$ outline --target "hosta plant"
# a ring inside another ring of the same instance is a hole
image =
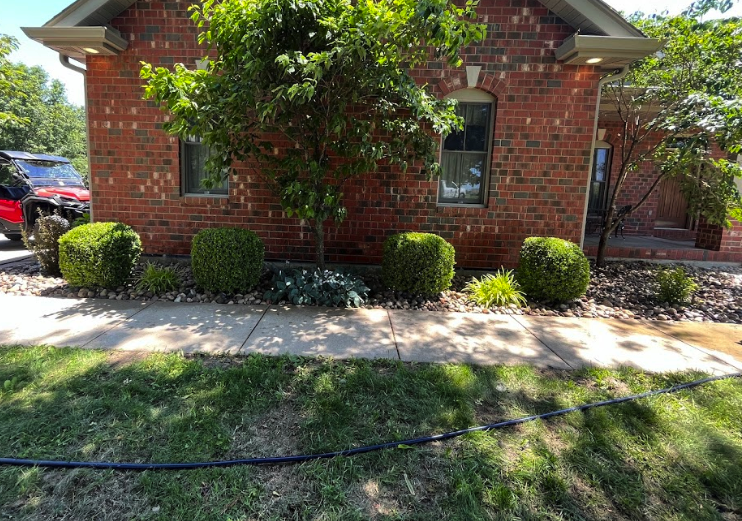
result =
[[[471,282],[465,287],[465,292],[469,294],[469,298],[478,305],[487,308],[495,306],[508,306],[513,304],[519,307],[526,303],[526,299],[513,273],[513,270],[506,270],[501,268],[494,275],[490,274],[485,274],[479,279],[473,278]]]
[[[311,305],[357,307],[362,306],[368,297],[369,289],[361,279],[352,275],[336,271],[324,270],[288,269],[276,272],[272,280],[272,289],[264,293],[264,300],[276,303],[284,301],[297,305]]]

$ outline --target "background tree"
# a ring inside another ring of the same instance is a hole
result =
[[[597,264],[603,267],[608,239],[622,218],[626,218],[646,203],[652,193],[664,179],[676,180],[687,201],[689,215],[702,215],[711,223],[730,227],[729,217],[740,219],[742,205],[734,180],[742,174],[739,165],[731,158],[739,152],[742,141],[742,26],[739,19],[701,20],[711,9],[728,10],[732,4],[732,0],[702,0],[694,3],[679,16],[658,15],[647,17],[639,13],[630,20],[650,37],[666,40],[666,45],[659,53],[632,64],[629,74],[619,81],[605,86],[603,94],[614,106],[622,124],[615,153],[619,155],[619,171],[614,173],[616,180],[608,205],[598,247]],[[632,174],[645,162],[654,162],[659,173],[649,189],[634,202],[628,212],[618,213],[617,202],[632,181]],[[722,151],[723,159],[712,158],[715,149]]]
[[[347,213],[342,203],[343,185],[348,179],[372,172],[381,161],[398,164],[404,172],[411,162],[421,166],[429,176],[439,174],[436,134],[447,133],[462,123],[454,114],[455,101],[437,99],[412,79],[409,70],[435,56],[455,66],[460,65],[459,49],[483,37],[484,27],[468,21],[475,16],[473,0],[460,9],[444,0],[370,0],[362,3],[349,0],[225,0],[218,3],[208,0],[192,8],[192,18],[202,30],[198,41],[208,44],[213,56],[206,70],[189,70],[178,64],[173,71],[144,64],[141,76],[148,80],[145,96],[161,103],[173,116],[164,129],[180,136],[199,135],[212,152],[206,166],[211,175],[205,184],[215,184],[227,176],[234,161],[254,160],[258,171],[274,187],[287,214],[308,221],[316,240],[316,262],[323,269],[325,222],[332,217],[339,224]]]
[[[67,157],[80,173],[86,176],[88,171],[85,114],[83,108],[72,104],[67,101],[64,84],[57,80],[50,81],[48,74],[40,67],[30,67],[23,64],[9,64],[7,67],[13,79],[14,87],[11,92],[0,93],[0,113],[8,113],[15,119],[5,124],[0,135],[0,149],[25,151],[35,153],[45,153]]]
[[[8,57],[18,46],[17,41],[12,37],[0,33],[0,99],[5,99],[12,95],[14,88],[14,68]],[[17,124],[22,122],[16,116],[0,109],[0,131],[3,131],[8,123],[12,122]]]

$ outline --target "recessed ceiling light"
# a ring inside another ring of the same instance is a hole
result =
[[[597,57],[593,58],[591,58],[587,60],[586,61],[587,64],[595,64],[599,63],[603,61],[603,58]]]
[[[93,54],[98,54],[100,51],[94,48],[85,47],[87,48],[82,48],[82,50],[88,53]]]

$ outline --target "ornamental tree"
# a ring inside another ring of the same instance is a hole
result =
[[[639,13],[630,20],[648,36],[665,40],[666,44],[661,51],[633,64],[625,78],[604,87],[603,97],[611,102],[621,122],[621,128],[615,153],[619,155],[615,186],[609,200],[598,247],[597,264],[603,267],[608,239],[620,222],[645,204],[654,190],[666,179],[676,180],[687,202],[689,215],[703,215],[709,223],[730,227],[730,218],[741,219],[742,205],[734,180],[742,175],[742,171],[735,159],[742,143],[742,24],[737,18],[703,21],[703,17],[712,9],[729,10],[732,0],[699,0],[678,16],[658,15],[647,17]],[[644,161],[655,163],[659,173],[648,190],[634,201],[627,212],[617,212],[617,201],[632,182],[632,175]],[[721,150],[723,157],[714,159],[714,149]]]
[[[324,241],[326,220],[342,221],[347,214],[342,202],[344,182],[373,171],[381,161],[399,165],[404,172],[411,163],[419,164],[430,177],[439,174],[437,134],[446,134],[463,123],[454,113],[455,101],[438,99],[415,81],[409,71],[431,59],[440,59],[455,67],[461,64],[460,49],[484,37],[484,26],[472,22],[476,2],[470,1],[460,8],[444,0],[300,0],[207,0],[191,9],[192,19],[200,29],[199,42],[207,46],[209,59],[206,70],[190,70],[181,64],[170,70],[143,64],[141,75],[146,80],[145,97],[158,101],[173,116],[165,125],[166,131],[183,137],[196,134],[210,150],[205,186],[213,186],[227,177],[234,163],[248,160],[275,190],[286,213],[307,221],[315,237],[317,265],[324,269]]]

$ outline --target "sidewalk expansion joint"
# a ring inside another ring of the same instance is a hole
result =
[[[550,351],[557,357],[565,364],[572,369],[577,369],[570,364],[561,356],[553,349],[534,333],[530,330],[526,324],[519,320],[518,321],[517,315],[510,315],[521,327],[530,334],[540,343]]]
[[[240,347],[237,351],[237,354],[240,354],[243,350],[245,346],[254,332],[262,321],[269,308],[272,306],[268,305],[267,304],[261,315],[243,342]]]
[[[396,352],[399,360],[401,360],[401,353],[400,353],[394,328],[389,309],[386,309],[386,312],[391,330],[393,340]]]

